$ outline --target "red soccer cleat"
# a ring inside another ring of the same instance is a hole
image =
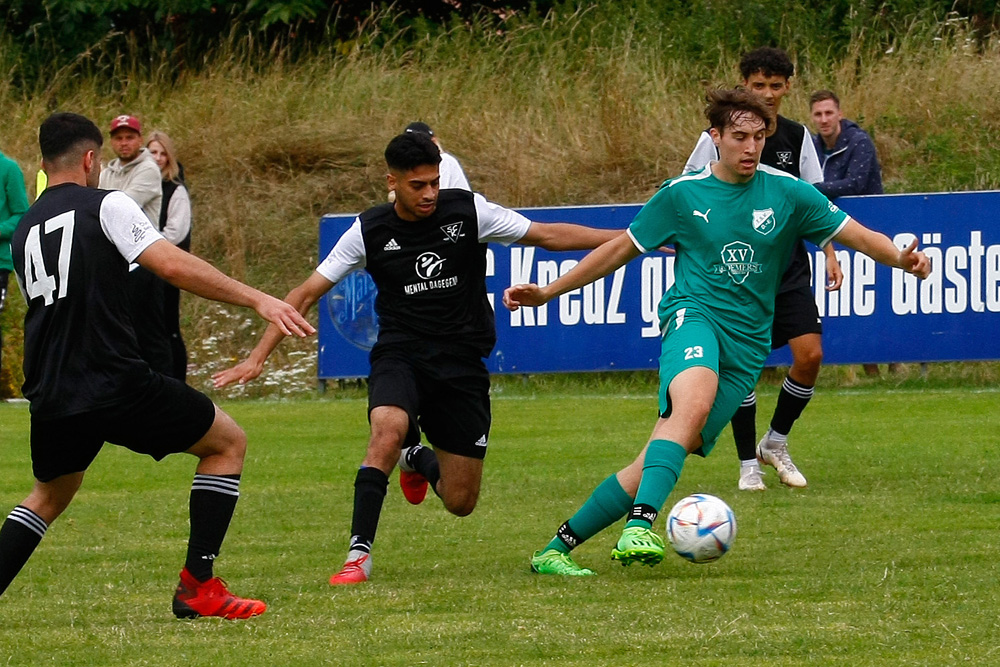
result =
[[[227,619],[246,619],[264,613],[267,607],[263,601],[237,597],[230,592],[221,578],[216,577],[201,583],[184,568],[180,574],[180,580],[173,601],[173,613],[179,618],[195,618],[201,616],[215,616]]]
[[[371,568],[370,559],[370,554],[365,554],[354,560],[346,562],[340,571],[330,577],[329,581],[330,585],[347,585],[367,582]]]
[[[415,505],[419,505],[426,497],[429,485],[428,480],[422,475],[415,471],[407,471],[400,469],[399,481],[404,496],[408,502]]]

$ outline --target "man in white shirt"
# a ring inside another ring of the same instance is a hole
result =
[[[422,133],[430,137],[441,153],[441,162],[439,166],[440,176],[440,190],[457,188],[472,191],[471,186],[458,160],[452,155],[443,150],[439,139],[428,125],[423,122],[417,121],[409,124],[404,131],[408,133]]]

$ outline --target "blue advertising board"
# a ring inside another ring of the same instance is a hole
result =
[[[900,247],[916,238],[930,258],[934,271],[924,282],[899,270],[879,265],[862,254],[841,247],[836,252],[846,277],[841,290],[827,293],[819,280],[814,293],[823,321],[825,362],[836,364],[1000,359],[1000,192],[985,192],[847,197],[836,200],[839,206],[863,223],[888,235]],[[487,364],[492,373],[526,373],[654,369],[657,365],[660,340],[655,308],[664,291],[673,284],[673,257],[660,251],[641,256],[607,277],[538,308],[524,308],[512,314],[499,304],[505,287],[526,281],[547,284],[573,267],[585,252],[552,253],[535,247],[489,245],[486,290],[496,309],[498,343]],[[365,377],[368,373],[367,355],[378,331],[373,306],[375,288],[367,274],[359,271],[335,286],[320,303],[318,376],[322,379]],[[564,221],[606,228],[625,229],[641,205],[594,206],[520,209],[531,220],[543,222]],[[320,226],[320,257],[324,257],[356,216],[323,216]],[[825,272],[825,257],[819,249],[809,245],[815,271]],[[789,365],[791,356],[786,349],[771,354],[769,365]]]

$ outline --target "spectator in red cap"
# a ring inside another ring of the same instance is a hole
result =
[[[101,172],[99,188],[122,191],[136,201],[154,226],[159,224],[162,195],[162,187],[160,169],[151,153],[144,147],[140,122],[136,117],[129,115],[119,115],[113,119],[110,125],[111,146],[117,156]]]

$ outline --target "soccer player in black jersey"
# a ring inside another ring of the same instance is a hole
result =
[[[26,301],[23,393],[30,403],[31,423],[30,447],[35,484],[27,498],[11,512],[0,529],[0,595],[7,588],[41,540],[50,524],[65,510],[80,487],[86,470],[106,441],[158,459],[172,453],[187,452],[199,459],[190,496],[190,535],[187,557],[173,601],[173,612],[179,617],[214,616],[245,619],[266,611],[262,601],[235,597],[212,571],[236,504],[247,440],[239,426],[207,397],[177,380],[153,372],[142,359],[130,317],[125,284],[130,262],[136,262],[174,285],[204,297],[252,308],[284,334],[308,335],[314,328],[290,305],[225,276],[210,265],[164,240],[135,202],[122,192],[98,189],[102,134],[90,120],[77,114],[56,113],[43,122],[38,134],[48,186],[18,224],[12,239],[15,272]]]
[[[372,570],[371,550],[390,475],[398,462],[404,495],[413,504],[422,502],[429,484],[450,512],[461,517],[472,513],[478,499],[490,425],[489,376],[483,360],[495,345],[494,315],[485,290],[487,242],[528,244],[552,250],[591,249],[621,233],[565,223],[538,223],[463,189],[439,189],[441,153],[428,135],[410,132],[394,137],[385,151],[388,187],[396,193],[395,201],[362,212],[313,274],[285,298],[304,314],[327,291],[352,271],[366,269],[379,289],[375,304],[380,330],[370,355],[369,398],[370,441],[356,480],[351,544],[344,567],[330,578],[331,585],[366,582]],[[260,375],[265,360],[284,336],[277,327],[269,327],[246,361],[215,376],[216,386],[248,381]],[[434,449],[420,445],[421,430]]]

